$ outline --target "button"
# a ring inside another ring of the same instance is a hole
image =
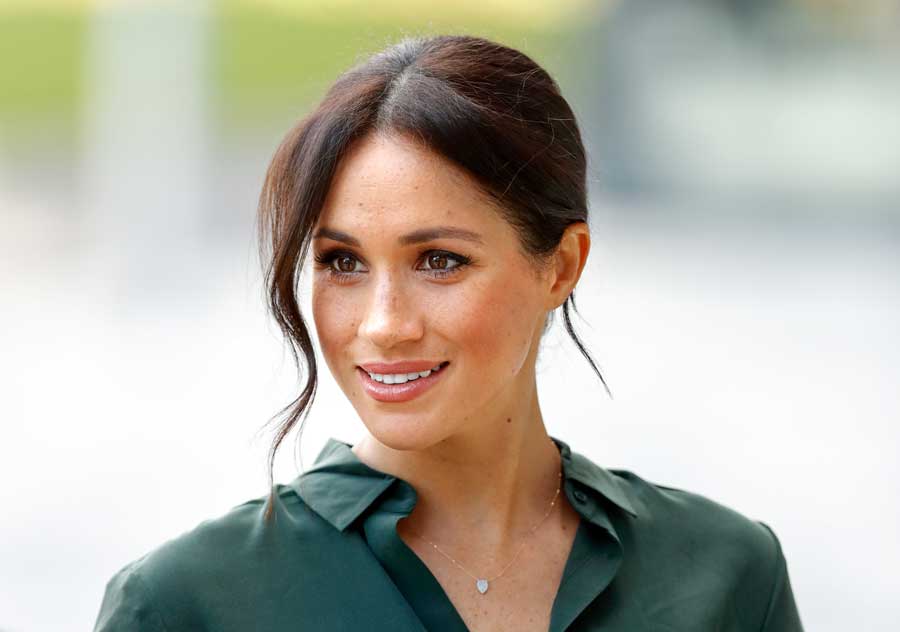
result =
[[[585,503],[587,499],[587,497],[585,493],[580,490],[575,490],[573,493],[574,498],[579,502],[581,503]]]

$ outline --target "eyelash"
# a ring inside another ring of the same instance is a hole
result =
[[[332,250],[320,254],[316,254],[314,258],[318,268],[323,270],[333,279],[338,282],[345,282],[358,273],[355,272],[342,272],[335,269],[332,264],[337,259],[343,257],[350,257],[358,260],[354,254],[348,251],[340,250]],[[442,250],[428,250],[423,253],[423,257],[427,259],[434,255],[438,255],[454,260],[458,263],[452,268],[441,270],[437,269],[425,270],[434,277],[442,279],[452,276],[471,263],[471,259],[465,256]]]

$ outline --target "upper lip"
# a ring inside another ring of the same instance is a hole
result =
[[[378,374],[397,374],[419,372],[426,371],[444,363],[441,361],[417,360],[392,363],[376,362],[370,362],[358,365],[368,372]]]

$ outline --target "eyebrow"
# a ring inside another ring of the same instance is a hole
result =
[[[439,226],[416,230],[399,237],[398,242],[402,245],[411,245],[430,241],[442,238],[459,239],[481,244],[483,243],[480,234],[465,229],[447,226]],[[345,232],[328,228],[323,226],[313,235],[314,239],[326,238],[360,248],[361,244],[359,240]]]

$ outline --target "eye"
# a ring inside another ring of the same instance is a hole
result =
[[[444,277],[448,276],[469,263],[469,259],[463,256],[444,251],[429,251],[423,261],[429,265],[428,271],[439,277]]]
[[[336,250],[315,255],[316,267],[324,271],[337,282],[342,282],[347,281],[361,271],[356,266],[361,263],[356,256],[349,252]]]
[[[322,270],[338,283],[349,282],[356,276],[366,271],[361,262],[352,252],[336,250],[314,255],[317,267]],[[471,262],[468,257],[441,250],[431,250],[426,252],[420,260],[424,266],[416,269],[425,272],[433,278],[447,278],[456,273]]]
[[[337,272],[342,273],[351,273],[355,272],[355,264],[359,262],[352,255],[342,254],[337,254],[330,262],[337,265]]]

